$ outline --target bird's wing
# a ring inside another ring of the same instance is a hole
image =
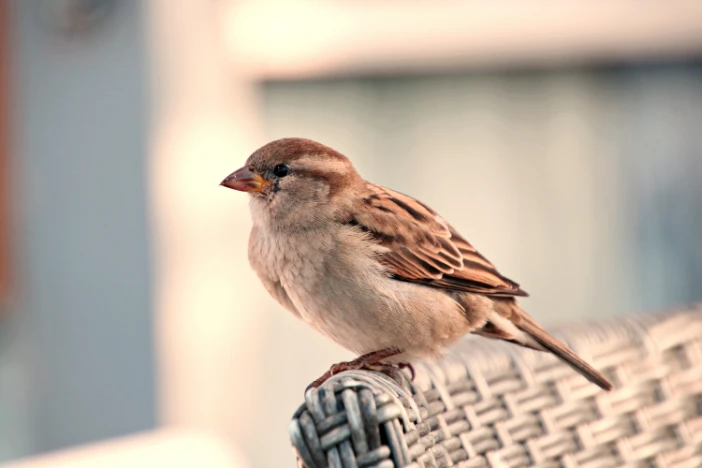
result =
[[[501,275],[494,266],[432,209],[410,197],[383,187],[368,183],[367,190],[357,206],[361,206],[345,222],[355,226],[385,248],[379,255],[379,260],[396,279],[423,284],[433,287],[464,292],[469,292],[499,297],[528,296],[517,283]]]
[[[482,294],[494,298],[492,310],[465,310],[469,315],[487,313],[482,322],[473,332],[483,336],[504,340],[534,349],[553,353],[591,381],[607,391],[612,389],[611,383],[599,372],[578,356],[565,345],[548,334],[525,312],[518,307],[513,297],[528,295],[515,282],[501,275],[494,266],[444,220],[427,206],[407,196],[369,183],[367,189],[353,214],[346,219],[346,223],[364,232],[380,246],[379,260],[395,279],[422,284],[440,289]]]

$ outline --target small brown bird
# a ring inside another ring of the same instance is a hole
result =
[[[590,381],[606,390],[612,390],[612,384],[600,373],[540,327],[517,303],[516,297],[527,296],[518,284],[504,276],[434,210],[413,198],[366,181],[359,175],[345,156],[317,142],[299,138],[286,138],[271,142],[253,153],[243,167],[224,179],[222,186],[249,193],[253,225],[249,243],[250,263],[271,295],[289,311],[320,332],[361,357],[353,361],[334,365],[314,385],[343,370],[404,363],[414,358],[435,356],[446,346],[468,332],[503,340],[530,348],[553,353]]]

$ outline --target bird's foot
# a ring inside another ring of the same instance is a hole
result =
[[[411,376],[410,379],[413,382],[416,376],[415,370],[412,364],[410,363],[399,363],[398,366],[401,369],[405,369],[405,368],[409,370]]]
[[[329,370],[309,385],[308,388],[317,388],[332,376],[344,371],[365,369],[386,371],[390,368],[396,372],[400,371],[395,367],[388,364],[379,363],[384,359],[394,356],[402,352],[396,348],[386,348],[381,350],[369,353],[361,356],[351,361],[338,363],[331,366]],[[414,377],[414,370],[410,364],[401,364],[399,368],[410,367],[413,379]]]
[[[379,363],[374,365],[365,367],[365,369],[381,372],[387,375],[391,378],[399,382],[405,382],[407,378],[405,374],[401,373],[403,369],[408,369],[410,372],[410,381],[413,381],[415,377],[415,373],[414,368],[411,363],[405,363],[389,364]]]

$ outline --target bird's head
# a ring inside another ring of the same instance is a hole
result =
[[[346,157],[331,148],[311,140],[299,138],[284,138],[268,143],[251,154],[243,167],[232,173],[222,181],[221,185],[232,189],[249,193],[251,197],[251,207],[255,222],[259,216],[261,221],[279,224],[297,223],[301,224],[321,221],[333,215],[333,210],[341,204],[330,202],[343,196],[362,180]]]

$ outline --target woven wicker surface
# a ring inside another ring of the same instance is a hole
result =
[[[300,466],[315,467],[506,467],[649,467],[702,468],[702,307],[655,317],[630,318],[564,329],[555,333],[610,378],[616,388],[607,394],[549,355],[482,339],[465,339],[444,358],[435,364],[419,363],[415,381],[399,384],[382,374],[366,371],[345,372],[334,377],[318,389],[308,391],[289,428]]]

